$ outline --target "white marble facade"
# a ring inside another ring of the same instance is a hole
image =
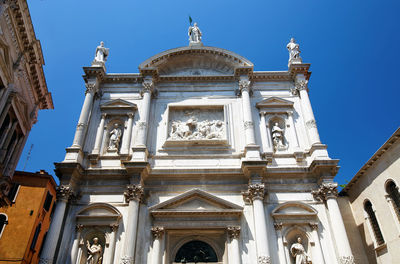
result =
[[[84,67],[86,94],[72,146],[68,148],[65,160],[56,164],[56,171],[61,180],[58,203],[41,257],[41,263],[93,263],[98,254],[88,250],[97,238],[96,248],[101,248],[101,263],[185,263],[198,262],[239,264],[290,263],[354,263],[348,240],[336,200],[337,192],[333,179],[338,169],[338,161],[329,157],[325,145],[320,142],[316,124],[308,95],[309,65],[297,59],[289,62],[288,71],[254,71],[252,63],[244,57],[224,49],[199,45],[190,45],[159,53],[139,65],[140,73],[124,74],[106,73],[105,64]]]

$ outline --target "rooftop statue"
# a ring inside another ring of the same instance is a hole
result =
[[[296,43],[294,38],[291,38],[290,42],[287,44],[287,48],[289,52],[289,61],[288,65],[293,64],[291,63],[297,64],[301,64],[302,62],[302,58],[301,60],[300,53],[299,44]]]
[[[201,32],[200,28],[198,27],[196,22],[195,21],[194,26],[189,26],[188,32],[189,40],[189,45],[197,44],[201,44],[202,33]]]
[[[105,63],[109,54],[109,48],[105,48],[104,46],[104,42],[102,40],[100,43],[100,46],[97,46],[95,54],[95,57],[92,63],[92,66],[104,66]]]

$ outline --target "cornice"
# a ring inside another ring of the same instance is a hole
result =
[[[295,79],[296,75],[299,74],[304,74],[306,78],[306,80],[309,80],[311,73],[309,70],[311,64],[307,63],[303,63],[299,64],[291,64],[288,71],[290,74],[292,79]]]
[[[390,149],[391,146],[400,140],[400,126],[385,143],[377,150],[374,154],[361,168],[355,175],[352,179],[340,193],[340,195],[346,195],[346,194],[357,181],[367,172],[369,168],[373,166],[375,162],[377,162],[386,151]]]

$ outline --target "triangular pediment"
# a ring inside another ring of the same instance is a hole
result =
[[[299,202],[287,202],[280,205],[272,211],[272,216],[275,218],[286,218],[301,217],[299,216],[306,217],[314,217],[317,215],[317,211],[314,208],[307,204]]]
[[[133,110],[137,109],[137,105],[121,99],[116,99],[102,104],[100,107],[105,110],[106,109],[128,109]]]
[[[194,214],[198,213],[205,214],[231,214],[240,215],[244,207],[242,207],[208,193],[199,189],[194,189],[189,191],[163,202],[153,206],[149,208],[150,212],[154,215],[177,214]]]
[[[271,97],[257,103],[256,106],[259,108],[292,108],[294,103],[294,102],[277,97]]]

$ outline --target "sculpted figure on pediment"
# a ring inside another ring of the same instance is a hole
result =
[[[291,38],[290,42],[287,44],[287,48],[289,52],[289,64],[294,63],[302,63],[302,58],[301,60],[300,53],[299,44],[296,43],[294,38]]]
[[[109,53],[109,49],[107,48],[105,48],[104,43],[105,42],[101,41],[99,46],[97,46],[95,54],[95,57],[92,63],[92,65],[104,65],[104,64],[106,61]]]
[[[188,34],[190,43],[199,43],[201,42],[202,32],[201,32],[199,27],[198,27],[196,22],[195,21],[194,26],[190,26],[188,30]]]

